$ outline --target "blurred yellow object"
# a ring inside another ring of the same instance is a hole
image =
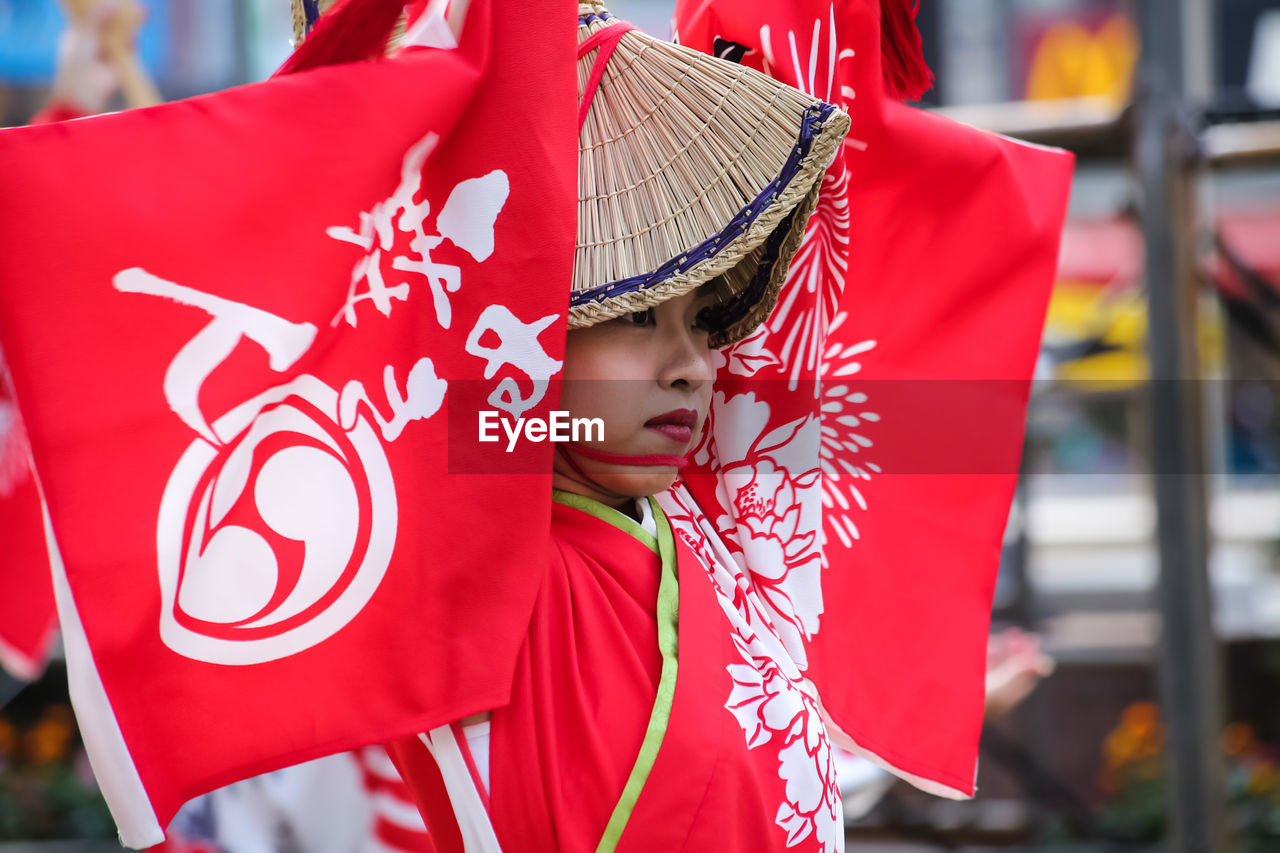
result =
[[[1066,280],[1060,280],[1055,283],[1050,298],[1045,332],[1048,339],[1081,340],[1095,336],[1096,305],[1104,289],[1104,285],[1094,282]]]
[[[1126,390],[1147,381],[1148,375],[1148,363],[1145,353],[1121,350],[1096,354],[1077,359],[1060,366],[1057,372],[1057,378],[1070,384],[1074,390],[1084,392],[1101,392]]]
[[[1139,739],[1151,738],[1159,733],[1161,725],[1158,706],[1150,702],[1135,702],[1124,710],[1121,721],[1123,726]]]
[[[1046,319],[1045,342],[1048,347],[1079,352],[1059,361],[1055,369],[1055,378],[1072,383],[1081,390],[1105,391],[1124,390],[1146,381],[1151,376],[1146,348],[1147,308],[1145,295],[1133,286],[1119,290],[1093,282],[1061,281],[1055,285]],[[1198,338],[1202,374],[1211,375],[1224,364],[1225,332],[1221,316],[1211,295],[1206,295],[1201,299]]]
[[[72,734],[71,728],[61,721],[46,718],[38,722],[23,734],[23,755],[30,763],[38,765],[48,764],[63,759],[68,755]]]
[[[1264,794],[1275,790],[1277,783],[1277,765],[1271,761],[1262,761],[1253,767],[1250,775],[1248,789],[1251,794]]]
[[[1160,719],[1158,706],[1150,702],[1135,702],[1125,708],[1116,726],[1106,737],[1103,744],[1103,765],[1097,778],[1099,789],[1106,794],[1114,793],[1133,779],[1150,780],[1160,778],[1163,766],[1164,729]]]
[[[1113,14],[1096,31],[1091,32],[1078,22],[1064,21],[1053,24],[1042,37],[1033,55],[1028,76],[1027,100],[1047,100],[1099,96],[1107,98],[1117,107],[1124,105],[1131,95],[1133,75],[1140,49],[1138,33],[1132,21],[1124,14]]]
[[[1111,732],[1106,738],[1104,745],[1104,754],[1107,766],[1111,768],[1119,768],[1129,763],[1137,751],[1137,741],[1122,727]]]

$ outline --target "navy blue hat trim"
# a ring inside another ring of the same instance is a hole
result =
[[[779,258],[782,246],[785,241],[799,207],[797,204],[783,219],[771,234],[766,242],[764,251],[753,278],[746,288],[729,303],[710,309],[706,321],[714,329],[727,330],[749,314],[753,307],[757,305],[768,288],[772,275],[774,265]]]
[[[570,306],[575,307],[649,289],[667,281],[718,255],[724,248],[745,232],[768,210],[801,170],[802,165],[822,127],[836,108],[827,103],[817,103],[807,108],[803,114],[798,141],[777,177],[767,185],[760,194],[734,217],[724,229],[686,254],[670,260],[652,272],[619,280],[571,295]],[[747,290],[713,316],[717,325],[725,328],[745,316],[767,288],[772,264],[776,261],[787,229],[779,226],[766,243],[765,256]]]
[[[319,0],[303,0],[303,8],[305,16],[305,22],[306,32],[308,35],[320,17]]]

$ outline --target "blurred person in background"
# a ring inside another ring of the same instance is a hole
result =
[[[47,123],[86,117],[106,111],[114,96],[119,93],[128,107],[149,106],[161,102],[159,93],[138,60],[135,39],[145,18],[145,11],[136,0],[65,0],[69,23],[59,39],[56,71],[49,100],[44,108],[32,119],[32,123]]]

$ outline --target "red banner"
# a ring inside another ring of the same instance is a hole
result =
[[[368,742],[427,729],[505,703],[538,574],[478,571],[476,566],[531,564],[547,548],[550,457],[546,445],[533,446],[535,476],[450,473],[451,408],[546,415],[560,362],[577,211],[573,10],[497,14],[474,0],[458,48],[411,48],[392,60],[324,68],[161,107],[1,133],[0,328],[62,560],[54,573],[74,698],[90,754],[127,844],[149,845],[183,800],[231,781]]]

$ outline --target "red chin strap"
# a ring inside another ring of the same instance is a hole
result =
[[[657,454],[620,454],[587,447],[574,443],[559,446],[569,449],[585,458],[606,463],[641,467],[646,466],[672,466],[680,470],[689,464],[688,458],[684,456]],[[567,451],[563,455],[578,474],[584,475]]]

